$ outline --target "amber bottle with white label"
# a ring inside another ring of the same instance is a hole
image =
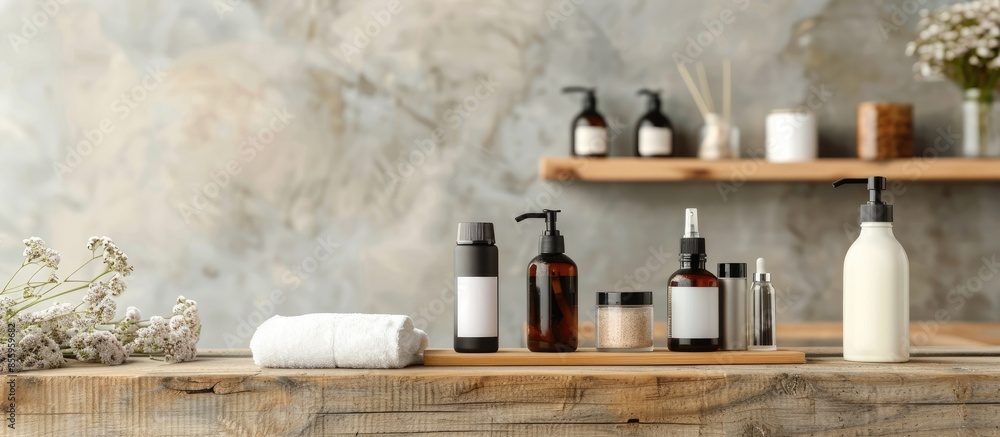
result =
[[[498,249],[495,245],[494,223],[480,222],[459,223],[455,259],[456,290],[455,309],[454,344],[455,352],[474,353],[483,353],[496,352],[499,346],[498,335]]]
[[[642,88],[637,94],[648,96],[648,111],[636,122],[635,145],[635,154],[639,157],[669,157],[673,155],[672,138],[672,126],[668,117],[661,112],[661,103],[659,92]]]
[[[719,349],[719,283],[717,277],[706,269],[705,239],[699,235],[697,209],[688,207],[685,212],[685,233],[681,240],[680,269],[673,273],[669,280],[667,291],[668,337],[668,348],[673,351],[690,352],[700,352],[715,351]]]
[[[597,110],[597,102],[594,88],[578,87],[574,86],[564,88],[563,93],[584,93],[583,109],[574,119],[571,126],[571,155],[586,157],[607,157],[609,149],[606,120]]]

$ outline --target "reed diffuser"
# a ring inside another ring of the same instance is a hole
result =
[[[734,159],[740,158],[739,129],[731,124],[731,62],[727,58],[723,63],[723,80],[722,115],[716,112],[704,65],[700,60],[696,65],[696,69],[701,86],[699,90],[685,64],[678,64],[678,69],[703,118],[704,123],[699,132],[698,158],[707,160]]]

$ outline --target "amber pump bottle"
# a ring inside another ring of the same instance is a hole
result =
[[[718,279],[706,267],[705,239],[699,234],[697,208],[688,208],[685,212],[685,233],[681,240],[680,269],[673,273],[669,280],[668,292],[668,348],[673,351],[690,352],[702,352],[719,350],[719,298]]]
[[[637,157],[669,157],[673,155],[672,136],[672,125],[668,117],[662,113],[659,91],[640,89],[637,94],[648,97],[648,108],[646,113],[640,118],[636,124],[635,143],[634,152]]]
[[[572,156],[593,157],[608,157],[608,145],[607,122],[597,109],[596,89],[592,88],[573,86],[563,88],[563,93],[584,93],[583,106],[582,110],[573,120],[571,127],[571,146],[570,151]]]
[[[546,230],[539,240],[539,255],[529,262],[527,274],[528,319],[527,347],[531,352],[572,352],[577,349],[578,339],[578,272],[576,263],[565,254],[564,238],[557,229],[557,214],[561,211],[544,209],[542,213],[527,213],[514,218],[518,222],[530,218],[543,218],[546,222]]]

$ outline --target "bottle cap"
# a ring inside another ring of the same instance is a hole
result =
[[[718,263],[718,278],[747,278],[747,263]]]
[[[490,222],[463,222],[458,224],[457,244],[486,244],[490,245],[495,244],[494,224]]]
[[[652,291],[621,292],[614,291],[602,291],[597,293],[597,305],[653,305],[653,295]]]
[[[766,272],[765,263],[764,258],[758,258],[756,261],[756,271],[753,278],[753,281],[758,282],[768,282],[772,279],[770,273]]]

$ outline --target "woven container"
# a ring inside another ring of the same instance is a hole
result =
[[[913,156],[913,111],[912,104],[884,102],[863,102],[858,105],[858,118],[857,122],[858,136],[857,141],[858,157],[865,160],[882,160],[896,158],[907,158]]]

